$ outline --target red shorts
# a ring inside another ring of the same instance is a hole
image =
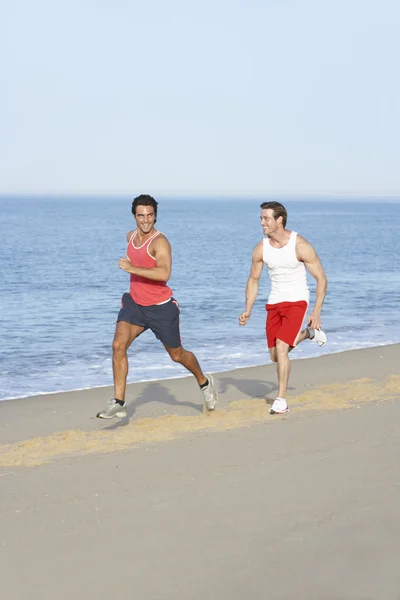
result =
[[[295,346],[296,339],[301,330],[305,315],[307,311],[308,305],[306,301],[300,301],[296,302],[282,302],[274,304],[266,304],[267,313],[266,326],[266,332],[268,348],[272,348],[276,346],[276,339],[279,339],[291,346]]]

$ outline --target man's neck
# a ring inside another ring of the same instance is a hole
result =
[[[137,230],[137,238],[140,243],[144,243],[145,242],[157,232],[157,230],[153,227],[150,232],[146,233],[143,233],[138,227]]]
[[[291,231],[286,229],[281,229],[283,230],[278,230],[271,234],[267,236],[271,242],[273,242],[280,245],[285,245],[288,241],[290,237]]]

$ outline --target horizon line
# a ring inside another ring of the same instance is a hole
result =
[[[369,200],[400,200],[400,192],[395,194],[391,193],[356,194],[348,193],[298,193],[294,194],[272,193],[259,194],[245,193],[199,193],[168,193],[154,193],[157,197],[170,200],[174,199],[179,200],[189,199],[196,200],[202,199],[219,200],[261,200],[265,198],[277,198],[289,200],[360,200],[364,201]],[[82,199],[109,198],[122,199],[129,198],[133,198],[141,194],[124,192],[115,193],[111,192],[30,192],[0,192],[0,199],[11,198],[29,198],[36,199],[39,197],[43,199],[71,199],[78,198]]]

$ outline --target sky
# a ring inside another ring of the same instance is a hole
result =
[[[0,194],[127,194],[273,196],[400,196],[400,79],[398,75],[400,7],[398,0],[241,0],[34,0],[0,0],[0,64],[3,82],[0,97]]]

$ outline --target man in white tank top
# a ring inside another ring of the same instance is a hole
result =
[[[289,352],[300,343],[307,339],[313,340],[321,347],[326,341],[326,335],[321,329],[321,311],[327,288],[327,279],[320,261],[315,251],[309,242],[296,232],[286,229],[287,215],[285,207],[277,202],[263,202],[261,206],[261,224],[265,237],[258,243],[253,252],[251,270],[246,289],[246,309],[239,317],[239,325],[246,325],[258,293],[259,281],[264,264],[268,267],[271,283],[271,290],[266,307],[267,312],[266,333],[271,360],[277,364],[278,386],[278,395],[270,409],[270,414],[281,414],[288,411],[286,394],[290,372]],[[309,292],[306,277],[306,268],[317,281],[315,305],[308,319],[306,328],[302,330],[303,323],[309,304]]]

